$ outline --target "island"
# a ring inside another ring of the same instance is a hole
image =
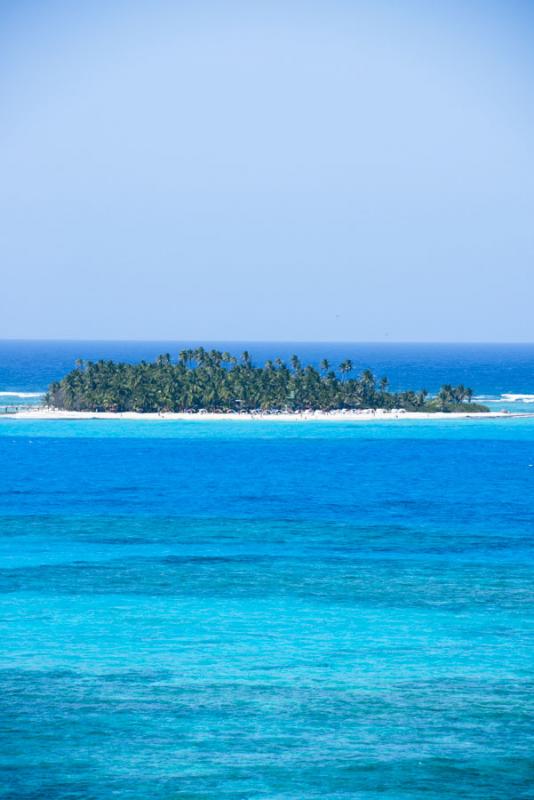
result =
[[[199,348],[182,350],[174,361],[169,354],[160,355],[154,362],[125,363],[108,360],[92,361],[77,361],[74,369],[50,386],[43,402],[50,408],[67,411],[89,412],[184,413],[190,412],[295,414],[301,412],[323,412],[369,410],[400,410],[425,413],[488,412],[487,406],[472,402],[473,390],[464,386],[445,384],[433,397],[424,389],[419,390],[391,391],[387,377],[378,378],[368,368],[355,377],[352,360],[346,359],[335,366],[323,358],[318,368],[309,364],[303,365],[296,354],[286,363],[281,359],[269,360],[262,366],[255,365],[247,351],[237,357],[227,352]]]

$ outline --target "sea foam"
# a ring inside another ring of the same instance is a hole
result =
[[[501,397],[503,401],[511,402],[515,402],[534,403],[534,394],[522,394],[504,393]]]
[[[33,398],[45,396],[43,392],[27,392],[5,391],[0,391],[0,396],[4,397]]]

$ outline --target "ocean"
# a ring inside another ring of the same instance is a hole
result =
[[[51,381],[59,379],[73,368],[78,357],[88,360],[109,359],[134,363],[143,360],[154,360],[159,354],[168,353],[175,359],[182,348],[203,346],[207,349],[214,348],[238,355],[246,349],[258,364],[270,358],[280,357],[287,361],[295,352],[303,362],[317,366],[325,356],[335,367],[346,358],[352,359],[355,373],[370,367],[378,378],[387,375],[393,391],[410,389],[436,392],[443,383],[462,384],[472,387],[479,399],[518,411],[525,405],[522,401],[502,397],[507,394],[532,395],[526,399],[534,403],[534,344],[400,344],[218,342],[181,342],[29,341],[0,341],[0,402],[37,402]]]
[[[0,420],[0,797],[21,800],[307,800],[312,798],[382,800],[520,800],[534,797],[534,416],[491,419],[351,422],[67,420]],[[356,365],[388,373],[394,388],[437,388],[441,382],[463,382],[498,404],[504,394],[534,394],[534,346],[262,345],[242,345],[257,359],[297,351],[305,360],[353,358]],[[150,343],[3,343],[0,347],[0,390],[18,395],[41,392],[79,357],[139,359],[183,348]]]

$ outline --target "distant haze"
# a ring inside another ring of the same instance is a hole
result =
[[[115,0],[84,3],[24,0],[0,4],[0,338],[373,341],[534,341],[534,47],[534,13],[530,2],[484,0],[439,2],[370,0],[310,2],[190,2]]]

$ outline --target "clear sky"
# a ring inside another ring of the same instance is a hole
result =
[[[362,0],[211,2],[203,0],[92,0],[86,3],[45,0],[5,0],[0,11],[0,338],[82,338],[397,341],[534,341],[534,3],[515,0],[426,0]]]

